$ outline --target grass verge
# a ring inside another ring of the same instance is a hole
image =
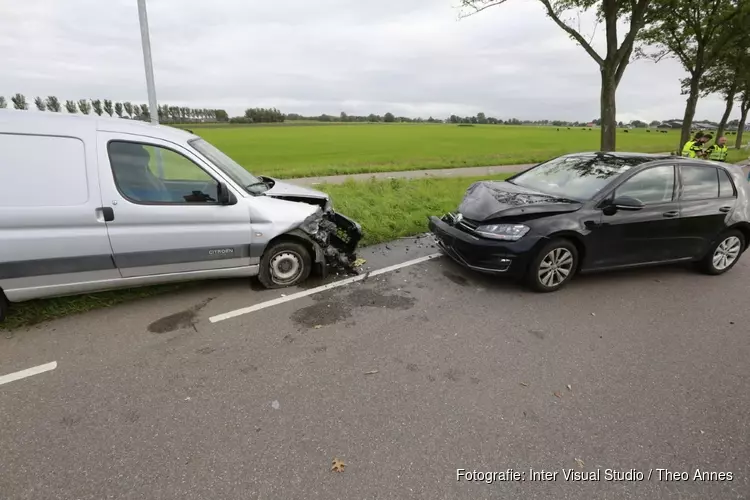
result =
[[[328,184],[316,187],[330,194],[337,210],[362,223],[365,235],[362,245],[368,245],[416,234],[426,231],[426,220],[429,215],[438,215],[456,208],[466,189],[473,181],[489,179],[485,176],[469,178],[436,178],[413,180],[396,179],[384,181],[350,182],[337,185]],[[0,330],[12,330],[61,317],[107,307],[139,299],[179,291],[198,283],[184,283],[120,290],[93,294],[29,301],[12,305],[7,320],[0,326]],[[507,177],[508,173],[488,178],[500,179]]]

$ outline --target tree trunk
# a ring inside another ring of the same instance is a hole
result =
[[[616,151],[616,130],[617,126],[616,115],[616,96],[617,84],[615,72],[605,67],[601,71],[600,111],[601,127],[601,133],[600,150],[604,152]]]
[[[741,109],[741,114],[740,121],[738,125],[737,135],[735,147],[737,149],[741,149],[742,145],[742,138],[744,130],[746,123],[748,112],[750,109],[750,98],[746,97],[742,102]]]
[[[730,115],[733,108],[734,100],[736,92],[733,85],[728,91],[725,100],[726,106],[717,130],[717,139],[723,135]]]
[[[690,90],[685,110],[680,140],[680,144],[678,150],[678,155],[686,143],[691,139],[691,129],[696,110],[700,90],[699,86],[701,74],[696,73],[691,76]]]

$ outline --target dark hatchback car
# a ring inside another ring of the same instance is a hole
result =
[[[504,181],[485,181],[474,183],[467,191],[458,211],[429,219],[429,226],[443,252],[464,266],[479,272],[520,277],[535,291],[552,292],[564,286],[576,273],[687,261],[696,262],[704,272],[715,275],[722,274],[734,266],[750,241],[748,183],[741,169],[736,166],[674,156],[627,153],[582,153],[562,156],[536,166]]]

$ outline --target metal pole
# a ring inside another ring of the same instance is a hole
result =
[[[158,115],[157,102],[155,90],[154,76],[151,52],[147,13],[145,0],[137,0],[143,53],[149,104],[151,123],[158,124]]]

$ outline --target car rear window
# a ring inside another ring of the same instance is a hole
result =
[[[719,197],[722,198],[728,197],[732,197],[736,196],[734,186],[729,175],[725,170],[721,169],[717,169],[719,174]]]
[[[682,166],[681,171],[683,188],[681,198],[684,200],[695,200],[717,198],[719,195],[719,179],[717,169],[713,167]]]

